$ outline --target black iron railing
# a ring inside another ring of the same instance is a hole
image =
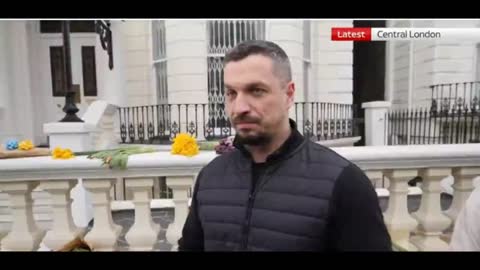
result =
[[[480,103],[478,102],[467,104],[463,102],[455,104],[451,106],[444,106],[437,110],[438,106],[433,106],[429,109],[425,108],[421,108],[410,110],[402,110],[392,111],[387,114],[386,121],[386,144],[391,145],[422,144],[451,144],[480,143]]]
[[[216,140],[230,136],[235,135],[235,131],[232,127],[226,115],[209,111],[209,104],[167,104],[163,105],[153,105],[147,106],[125,107],[119,109],[121,143],[162,144],[169,144],[178,133],[185,132],[190,134],[201,140]],[[315,141],[351,137],[356,135],[353,114],[353,105],[313,102],[305,102],[303,103],[296,103],[291,112],[291,118],[296,121],[300,132]]]
[[[471,82],[462,82],[446,84],[442,84],[434,85],[430,86],[432,94],[431,101],[431,108],[436,107],[437,111],[443,110],[447,110],[447,108],[456,108],[458,104],[462,104],[468,106],[474,104],[478,104],[480,97],[480,81],[473,81]]]
[[[305,136],[310,138],[316,141],[337,139],[341,138],[352,137],[356,135],[354,115],[354,105],[346,104],[327,103],[315,102],[304,102],[300,103],[295,103],[294,109],[295,121],[297,122],[299,131]]]

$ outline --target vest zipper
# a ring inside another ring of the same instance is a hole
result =
[[[258,192],[266,182],[267,176],[278,168],[284,160],[279,161],[275,162],[270,166],[266,169],[264,174],[261,178],[255,185],[255,189],[252,184],[249,194],[247,209],[246,218],[243,224],[242,231],[242,236],[240,250],[246,250],[248,245],[250,225],[252,212],[253,208],[253,205],[256,195]],[[306,141],[305,139],[291,154],[292,155],[301,149],[305,145]]]
[[[248,201],[246,218],[243,225],[242,231],[242,235],[243,239],[242,240],[241,250],[246,250],[248,243],[249,234],[251,217],[253,208],[253,204],[257,193],[261,183],[263,183],[266,177],[269,175],[270,171],[270,167],[266,169],[266,170],[262,177],[256,183],[254,188],[253,184],[250,190]]]

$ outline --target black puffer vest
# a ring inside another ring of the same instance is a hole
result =
[[[252,194],[251,160],[238,150],[218,157],[203,169],[198,184],[197,202],[200,221],[204,232],[204,247],[206,251],[227,251],[240,250],[263,251],[324,251],[327,242],[326,228],[329,212],[329,204],[336,179],[349,162],[331,150],[306,139],[302,144],[283,158],[270,166],[259,180]]]

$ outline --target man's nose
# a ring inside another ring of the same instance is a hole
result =
[[[247,99],[241,95],[238,95],[234,102],[233,106],[233,110],[235,114],[242,114],[246,113],[250,111],[250,105]]]

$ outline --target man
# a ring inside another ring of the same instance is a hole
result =
[[[460,212],[455,222],[454,230],[452,236],[450,243],[450,250],[455,251],[480,251],[480,184],[473,191],[467,200],[464,206]]]
[[[226,109],[236,133],[234,144],[237,150],[219,156],[201,170],[195,184],[190,213],[187,218],[179,244],[179,251],[301,251],[348,250],[391,250],[391,240],[386,229],[376,193],[369,181],[360,169],[334,152],[302,137],[293,121],[289,119],[289,108],[293,105],[295,88],[292,78],[289,60],[285,52],[276,44],[266,41],[247,41],[236,46],[225,56],[224,79],[226,95]]]

